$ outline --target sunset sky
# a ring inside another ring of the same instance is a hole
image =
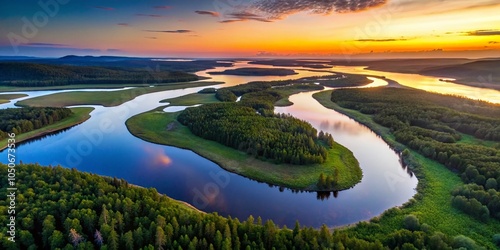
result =
[[[500,57],[500,0],[323,0],[139,0],[41,0],[46,6],[39,5],[37,1],[2,1],[0,11],[0,56],[33,56],[56,57],[69,54],[84,55],[110,55],[176,57],[335,57],[346,55],[365,57]]]

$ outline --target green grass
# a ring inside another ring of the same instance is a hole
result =
[[[11,102],[10,101],[10,100],[19,98],[27,96],[26,94],[0,94],[0,104],[5,103]]]
[[[457,143],[467,144],[474,145],[481,145],[489,147],[494,147],[500,145],[500,143],[499,142],[489,141],[478,139],[473,136],[461,133],[461,138]]]
[[[166,99],[159,102],[164,103],[169,103],[169,106],[190,106],[198,104],[204,104],[220,102],[215,96],[215,94],[208,94],[192,93],[194,94],[190,94],[179,97],[168,99]]]
[[[80,107],[76,108],[71,108],[74,114],[60,121],[50,125],[29,132],[16,135],[15,139],[17,143],[57,131],[74,126],[83,122],[90,118],[90,112],[95,108],[87,107]],[[2,139],[4,140],[0,140],[0,150],[6,148],[7,143],[7,139]]]
[[[473,239],[480,244],[489,248],[494,249],[495,247],[492,241],[492,236],[496,233],[500,233],[500,222],[496,220],[491,219],[486,223],[477,220],[451,206],[451,192],[457,187],[463,184],[459,176],[442,165],[421,155],[410,149],[411,154],[410,158],[414,165],[418,166],[413,170],[419,180],[417,196],[400,209],[392,209],[380,218],[371,221],[376,222],[347,229],[358,235],[364,235],[372,239],[379,239],[396,230],[402,228],[404,217],[409,214],[414,214],[419,220],[421,224],[424,223],[430,225],[433,231],[439,231],[451,236],[464,235]],[[357,111],[342,108],[331,101],[331,91],[323,91],[312,96],[325,107],[333,109],[350,117],[367,126],[378,134],[390,145],[398,150],[402,150],[405,146],[395,141],[394,136],[390,133],[388,129],[374,122],[369,115],[363,114]],[[474,142],[469,138],[465,138],[468,144]]]
[[[202,156],[215,162],[225,169],[232,172],[248,177],[252,179],[295,189],[308,190],[316,190],[316,184],[321,173],[328,174],[333,174],[337,169],[340,174],[338,181],[338,185],[334,189],[339,190],[350,188],[360,181],[362,177],[362,172],[357,161],[354,157],[351,151],[337,143],[330,151],[326,162],[322,164],[303,166],[284,164],[277,165],[269,162],[257,159],[242,152],[225,146],[216,142],[204,139],[192,134],[188,128],[180,124],[176,119],[179,113],[165,113],[161,111],[162,107],[157,109],[135,116],[126,121],[127,127],[132,134],[144,140],[159,144],[170,145],[191,150]],[[171,130],[167,130],[167,126],[175,124]]]
[[[190,83],[171,83],[171,84],[153,87],[142,87],[131,89],[116,91],[98,91],[88,92],[80,91],[59,93],[38,97],[32,98],[18,102],[15,104],[19,106],[42,107],[60,107],[78,105],[100,105],[108,107],[111,106],[116,106],[133,99],[138,96],[150,93],[176,89],[188,88],[218,84],[221,82],[194,82]]]
[[[325,89],[323,88],[325,87],[318,85],[313,85],[311,84],[306,86],[310,86],[309,88],[305,88],[304,85],[299,85],[295,84],[291,86],[281,87],[274,88],[273,91],[275,91],[279,93],[279,94],[284,97],[277,101],[274,105],[280,107],[284,107],[293,105],[293,102],[289,101],[289,97],[292,95],[297,94],[302,92],[306,92]]]

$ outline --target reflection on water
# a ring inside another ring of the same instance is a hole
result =
[[[443,78],[440,78],[415,74],[409,74],[386,72],[363,69],[366,67],[352,66],[334,66],[331,70],[349,73],[365,74],[383,76],[396,81],[402,85],[437,93],[455,95],[481,100],[488,101],[494,103],[500,103],[500,91],[484,88],[480,88],[457,84],[439,80]]]
[[[299,78],[316,76],[327,75],[332,74],[330,73],[319,72],[309,71],[311,70],[306,68],[300,67],[296,67],[292,68],[299,74],[288,76],[249,76],[227,75],[211,75],[207,72],[218,71],[222,71],[230,69],[235,69],[243,67],[269,68],[274,68],[273,66],[267,65],[256,65],[248,64],[249,61],[238,61],[240,62],[235,62],[233,66],[229,67],[217,67],[213,69],[204,70],[196,73],[197,75],[211,78],[205,81],[221,81],[226,83],[225,86],[232,86],[249,82],[256,81],[271,81],[278,80],[299,79]]]

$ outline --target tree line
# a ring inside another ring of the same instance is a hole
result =
[[[290,85],[294,81],[286,80],[284,81],[254,82],[220,89],[216,91],[216,97],[225,103],[208,104],[184,110],[178,117],[178,121],[189,128],[193,134],[206,139],[212,140],[247,153],[264,160],[271,160],[277,163],[287,163],[299,165],[318,163],[323,163],[327,157],[327,149],[332,147],[334,143],[333,137],[329,134],[322,131],[318,134],[317,130],[308,123],[288,115],[274,113],[274,103],[285,96],[271,88]],[[302,85],[304,89],[312,88],[317,89],[317,85]],[[241,96],[241,102],[235,103],[237,96]]]
[[[76,84],[118,84],[133,83],[137,84],[142,83],[163,83],[176,82],[195,81],[199,79],[196,75],[179,71],[152,70],[138,69],[126,69],[115,67],[85,66],[53,65],[48,64],[9,62],[0,62],[0,84],[8,86],[29,87],[58,86]]]
[[[38,108],[33,108],[29,107],[27,108],[16,108],[0,109],[0,139],[7,138],[7,133],[12,133],[19,134],[29,132],[57,122],[74,114],[69,108],[54,108],[50,107]]]
[[[372,115],[374,121],[390,129],[396,140],[425,156],[459,172],[464,182],[469,185],[462,186],[453,193],[452,205],[481,220],[487,220],[490,216],[500,220],[500,187],[496,184],[500,183],[500,144],[490,146],[468,143],[462,141],[463,134],[472,135],[478,142],[487,139],[493,141],[500,141],[500,106],[494,104],[451,96],[445,96],[418,90],[387,88],[377,88],[373,89],[350,89],[334,91],[331,100],[343,107],[357,110],[363,113]]]
[[[259,114],[255,109],[239,103],[219,103],[215,104],[209,104],[187,109],[178,116],[179,122],[188,127],[192,133],[205,139],[216,141],[222,144],[248,153],[258,158],[272,160],[276,163],[307,164],[324,162],[327,156],[326,142],[332,145],[333,140],[329,134],[323,136],[324,143],[320,143],[317,130],[308,123],[288,115],[271,113],[266,115]]]

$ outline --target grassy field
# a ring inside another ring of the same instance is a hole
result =
[[[22,94],[0,94],[0,104],[5,103],[6,103],[10,102],[10,100],[19,98],[27,96],[28,95]]]
[[[461,134],[461,139],[456,143],[470,144],[488,146],[486,147],[491,147],[500,146],[500,144],[499,142],[489,141],[478,139],[473,136],[465,134]]]
[[[84,122],[85,121],[90,118],[90,112],[95,108],[87,107],[81,107],[77,108],[71,108],[74,114],[60,121],[55,123],[48,126],[43,127],[39,129],[17,135],[16,136],[16,143],[17,143],[37,137],[71,127]],[[6,148],[7,143],[7,139],[0,140],[0,150]]]
[[[53,94],[29,99],[19,102],[15,105],[23,106],[40,107],[60,107],[78,105],[100,105],[108,107],[111,106],[116,106],[133,99],[138,96],[150,93],[176,89],[188,88],[219,84],[221,82],[192,82],[190,83],[173,83],[171,84],[153,87],[143,87],[117,91],[102,91],[86,92],[80,91],[60,93]]]
[[[417,188],[418,192],[414,199],[405,205],[402,209],[396,208],[388,210],[383,216],[371,221],[375,223],[364,224],[348,229],[357,235],[369,235],[370,238],[375,239],[382,237],[402,227],[402,221],[406,215],[411,214],[416,215],[422,225],[424,223],[430,226],[433,231],[439,231],[451,236],[464,235],[473,239],[480,244],[492,249],[495,249],[492,238],[494,234],[500,232],[500,222],[492,219],[485,223],[475,219],[458,210],[451,205],[451,193],[454,189],[462,184],[460,177],[455,173],[451,171],[444,166],[421,155],[414,151],[410,150],[410,157],[414,164],[419,166],[413,170],[420,181]],[[394,140],[393,136],[388,129],[374,122],[371,117],[360,112],[339,107],[339,106],[331,101],[331,91],[323,91],[312,96],[325,107],[333,109],[346,115],[369,127],[379,135],[390,145],[398,150],[403,150],[404,146]],[[472,142],[470,138],[465,141]]]
[[[362,177],[362,172],[357,161],[349,150],[341,145],[337,144],[329,152],[329,156],[325,164],[317,165],[302,166],[283,164],[278,165],[259,160],[240,151],[225,146],[214,141],[206,140],[192,134],[188,128],[177,122],[176,118],[179,113],[163,113],[159,107],[158,109],[135,116],[129,119],[126,123],[127,127],[132,134],[142,139],[155,143],[174,146],[189,149],[204,157],[214,161],[226,170],[260,181],[295,189],[308,190],[316,190],[316,184],[321,173],[328,174],[332,174],[337,170],[342,173],[339,177],[338,184],[335,189],[340,190],[350,188],[360,181]]]
[[[174,98],[162,100],[161,103],[169,103],[169,106],[190,106],[198,104],[204,104],[220,102],[215,96],[215,94],[208,94],[192,93],[194,94],[190,94]]]

